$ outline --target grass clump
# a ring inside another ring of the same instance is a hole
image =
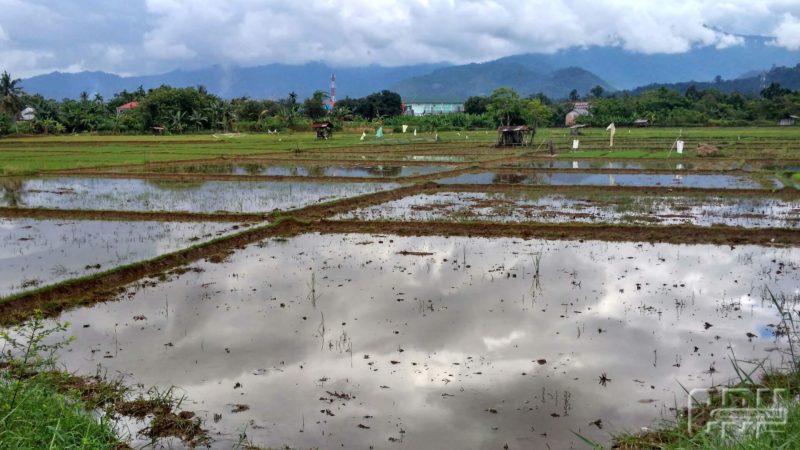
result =
[[[3,378],[0,382],[0,448],[13,449],[102,449],[117,448],[121,445],[112,423],[101,417],[95,418],[82,401],[60,394],[53,385],[34,378],[28,380],[14,381]]]
[[[613,449],[659,449],[667,450],[690,449],[732,449],[737,450],[792,449],[800,448],[800,355],[800,330],[797,326],[800,322],[800,310],[796,310],[797,298],[790,299],[765,290],[764,299],[774,305],[780,317],[780,323],[773,330],[776,337],[784,340],[788,347],[785,353],[790,365],[778,369],[766,366],[767,358],[761,361],[744,361],[737,358],[732,349],[730,358],[737,381],[728,386],[715,386],[703,393],[703,398],[685,389],[687,397],[692,399],[691,415],[688,408],[679,409],[673,421],[665,421],[654,429],[645,429],[640,432],[613,435]],[[730,417],[729,413],[744,414],[745,422],[733,421],[724,426],[719,423]],[[600,449],[604,447],[575,432],[580,440],[591,448]]]
[[[74,380],[67,376],[56,376],[54,353],[70,343],[71,339],[50,343],[48,338],[66,331],[67,324],[58,324],[48,329],[40,313],[28,323],[0,333],[0,337],[4,342],[0,356],[0,448],[7,449],[106,449],[120,447],[120,440],[112,423],[101,415],[95,416],[90,408],[76,395],[64,394],[65,388]]]

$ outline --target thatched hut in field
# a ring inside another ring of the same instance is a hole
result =
[[[497,129],[497,147],[528,146],[532,143],[535,131],[527,126],[523,125],[517,126],[502,126]]]
[[[316,139],[323,139],[327,140],[333,136],[333,132],[334,126],[331,122],[327,121],[317,122],[313,123],[311,127],[316,131]]]

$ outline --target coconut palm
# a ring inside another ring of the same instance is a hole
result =
[[[10,75],[6,70],[0,76],[0,111],[5,112],[15,117],[21,108],[20,97],[23,93],[21,86],[19,86],[21,79],[12,79]]]
[[[195,131],[199,131],[203,128],[205,123],[208,120],[204,116],[202,112],[198,110],[193,110],[187,119],[190,124],[194,127]]]

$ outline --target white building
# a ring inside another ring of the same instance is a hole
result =
[[[419,102],[412,102],[404,105],[404,115],[410,116],[433,115],[455,113],[459,113],[464,112],[464,107],[463,103],[448,103],[440,102],[436,103],[430,102],[431,103]]]
[[[20,116],[20,120],[25,121],[31,121],[35,119],[36,115],[36,111],[34,108],[30,107],[26,107],[21,111]]]

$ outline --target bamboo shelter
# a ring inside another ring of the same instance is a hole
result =
[[[327,140],[333,136],[333,131],[334,127],[331,122],[326,121],[324,122],[316,122],[312,124],[312,129],[316,130],[316,139],[323,139]]]
[[[529,146],[532,142],[536,131],[524,125],[520,125],[518,126],[503,126],[498,128],[497,133],[497,147]]]

